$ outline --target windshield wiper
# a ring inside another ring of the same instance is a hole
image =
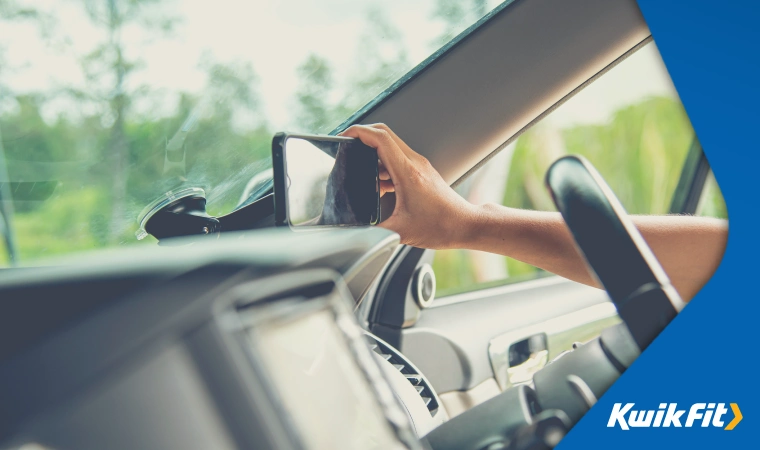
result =
[[[5,246],[11,266],[17,264],[17,252],[14,234],[13,233],[12,222],[13,210],[10,179],[8,173],[2,141],[2,136],[0,133],[0,232],[5,242]]]

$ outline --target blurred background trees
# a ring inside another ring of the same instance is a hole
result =
[[[134,34],[147,43],[169,37],[178,19],[171,15],[171,0],[78,0],[84,15],[102,38],[89,51],[77,56],[84,83],[77,86],[58,84],[46,91],[15,93],[8,88],[0,89],[0,136],[11,181],[7,183],[13,198],[16,238],[22,261],[136,241],[134,235],[140,210],[160,193],[188,184],[205,188],[214,213],[229,213],[241,196],[239,186],[261,170],[262,160],[269,158],[271,133],[260,108],[254,68],[248,63],[222,63],[205,54],[199,64],[208,78],[202,93],[178,92],[177,107],[170,114],[154,114],[149,103],[166,97],[161,91],[133,82],[143,65],[134,43]],[[44,21],[44,37],[71,54],[76,54],[57,21],[35,10],[2,0],[0,22]],[[65,111],[46,118],[43,109],[62,104]],[[3,72],[15,69],[0,63],[0,87],[4,84]],[[122,35],[132,34],[129,43]],[[136,108],[141,102],[149,107]],[[0,259],[7,258],[4,250]]]
[[[13,90],[8,82],[25,68],[11,65],[6,53],[29,42],[0,41],[0,152],[4,152],[9,178],[0,177],[0,186],[12,195],[13,223],[21,263],[88,249],[135,243],[136,218],[143,207],[162,193],[188,185],[206,189],[209,212],[218,216],[234,209],[251,178],[270,169],[271,137],[284,126],[300,132],[328,133],[423,60],[409,51],[409,32],[380,1],[368,4],[357,18],[360,23],[341,49],[314,48],[294,68],[297,86],[289,91],[289,125],[272,125],[260,85],[260,69],[266,62],[239,60],[220,51],[201,54],[196,63],[202,78],[195,89],[158,87],[147,81],[145,52],[178,37],[184,18],[177,16],[176,0],[69,0],[68,6],[78,11],[81,23],[63,23],[61,18],[13,0],[0,0],[0,26],[9,29],[30,23],[36,31],[35,44],[74,61],[78,82],[58,81],[55,65],[50,65],[51,72],[37,74],[52,79],[47,88]],[[543,185],[543,174],[552,160],[564,153],[583,153],[597,166],[631,213],[665,213],[693,132],[678,99],[656,96],[619,108],[606,123],[553,126],[542,123],[527,132],[490,164],[499,166],[488,176],[476,174],[458,190],[473,201],[486,199],[521,208],[552,209]],[[427,17],[436,34],[423,39],[429,55],[493,9],[494,0],[431,0]],[[439,252],[435,266],[443,291],[494,278],[494,268],[511,276],[532,275],[536,270],[510,260],[483,263],[462,252]],[[710,188],[709,214],[726,217],[718,188]],[[355,63],[341,66],[335,63],[335,52],[350,53]],[[84,46],[70,35],[81,26],[89,40]],[[7,262],[4,244],[0,244],[0,263]],[[171,81],[187,75],[172,71],[167,78]],[[277,45],[268,41],[249,45]]]
[[[127,199],[127,186],[129,159],[129,137],[126,130],[128,114],[133,103],[146,94],[147,88],[130,88],[130,76],[141,67],[140,58],[129,59],[122,37],[125,29],[130,26],[135,25],[152,34],[170,33],[177,19],[169,15],[161,8],[163,0],[81,0],[86,16],[95,27],[102,29],[105,38],[80,59],[86,85],[84,89],[68,88],[69,93],[81,103],[90,103],[100,112],[101,122],[108,129],[102,159],[109,168],[104,171],[110,179],[110,208],[111,212],[106,239],[110,242],[117,241],[130,222],[125,206]]]
[[[503,197],[490,202],[521,209],[555,211],[554,205],[544,185],[544,176],[552,162],[566,154],[583,155],[596,167],[630,214],[667,214],[688,150],[696,137],[682,105],[675,99],[663,97],[649,97],[616,110],[606,124],[580,124],[558,128],[549,120],[538,123],[501,153],[511,153],[507,159],[493,158],[456,189],[459,193],[476,204],[485,203],[479,198],[478,189],[488,189],[486,178],[494,170],[506,172],[506,186],[497,188]],[[440,296],[548,275],[535,267],[510,258],[465,250],[436,251],[433,267],[436,271]],[[725,204],[714,178],[709,178],[697,214],[727,219]]]
[[[490,9],[487,0],[435,0],[434,7],[431,16],[444,24],[444,28],[440,34],[433,40],[432,45],[438,47],[444,45],[473,23],[483,17]]]

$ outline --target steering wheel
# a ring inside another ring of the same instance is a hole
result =
[[[578,156],[566,156],[556,161],[548,170],[545,181],[558,210],[562,215],[573,236],[579,250],[594,273],[609,295],[639,349],[644,350],[685,305],[649,247],[609,187],[596,170],[585,158]]]

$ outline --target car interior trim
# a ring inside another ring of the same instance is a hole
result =
[[[489,378],[471,389],[463,391],[452,391],[443,393],[439,393],[439,396],[451,419],[452,418],[494,397],[502,392],[502,391],[494,378]]]
[[[513,135],[506,140],[459,178],[450,185],[456,187],[474,173],[487,163],[496,155],[519,138],[524,133],[530,129],[587,87],[621,63],[629,57],[654,40],[651,35],[641,41],[618,58],[598,72],[596,73],[548,108],[542,112]]]
[[[445,56],[464,40],[483,26],[483,24],[491,20],[517,0],[507,0],[498,5],[485,15],[433,53],[369,102],[353,114],[329,133],[330,135],[334,135],[344,130],[353,124],[361,122],[364,118],[378,107],[390,97],[421,74],[431,65]]]
[[[547,286],[552,286],[565,283],[570,283],[570,281],[561,277],[552,275],[532,280],[525,281],[494,287],[467,292],[444,297],[434,300],[429,307],[431,309],[443,307],[455,304],[478,300],[488,297],[493,297],[500,296]]]
[[[539,323],[505,333],[492,339],[489,344],[488,351],[495,378],[502,391],[518,383],[515,378],[530,375],[519,379],[520,384],[532,381],[532,374],[563,353],[571,350],[579,343],[583,343],[599,336],[604,329],[620,322],[615,306],[611,303],[601,303]],[[541,354],[541,363],[537,362],[530,367],[524,367],[533,361],[529,360],[519,365],[511,364],[512,355],[514,346],[524,340],[545,334],[546,340],[545,349],[536,354]]]
[[[453,304],[446,307],[427,308],[413,327],[403,329],[400,350],[426,374],[437,392],[461,391],[468,390],[494,376],[487,350],[490,339],[509,330],[522,328],[598,304],[609,304],[609,299],[605,292],[599,289],[571,282],[564,282],[516,291],[506,295],[488,296],[476,301]],[[478,333],[473,333],[473,327],[477,327]],[[467,320],[474,316],[477,320]]]
[[[651,34],[635,2],[624,0],[577,0],[562,2],[547,0],[515,1],[501,14],[497,14],[435,61],[361,119],[362,123],[385,122],[413,148],[428,159],[449,184],[456,181],[544,112],[627,53],[643,44]],[[466,129],[454,126],[466,116],[471,126]],[[471,86],[488,86],[476,90]]]

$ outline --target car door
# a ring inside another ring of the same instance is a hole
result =
[[[505,256],[465,250],[427,251],[407,247],[399,253],[380,289],[370,322],[372,331],[400,348],[432,382],[450,416],[454,416],[516,384],[530,382],[532,375],[559,355],[599,335],[601,330],[620,321],[604,290],[575,283]],[[495,203],[517,208],[553,211],[551,199],[543,185],[543,177],[550,163],[567,153],[582,154],[594,164],[631,214],[695,213],[699,203],[703,213],[725,218],[725,207],[716,184],[702,191],[709,171],[686,115],[653,43],[649,44],[613,68],[531,128],[455,187],[458,193],[473,203]],[[415,297],[414,292],[422,269],[431,267],[437,281],[437,296],[430,304]]]

